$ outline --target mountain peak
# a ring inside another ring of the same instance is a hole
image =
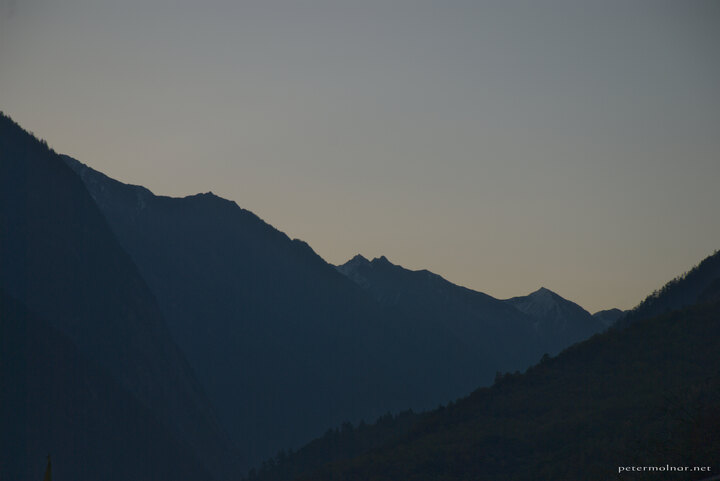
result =
[[[563,302],[567,302],[568,301],[555,292],[543,286],[531,293],[524,297],[527,301],[531,301],[536,304],[545,306],[549,307]]]
[[[383,254],[382,256],[374,258],[371,263],[371,264],[376,265],[393,265]]]
[[[584,311],[581,307],[572,302],[564,298],[555,292],[545,287],[540,287],[539,289],[525,296],[517,297],[507,300],[522,310],[526,309],[534,311],[541,310],[546,311],[557,308],[560,306],[575,306]],[[587,313],[588,317],[591,314]]]
[[[602,330],[606,327],[603,323],[577,304],[564,298],[556,293],[544,287],[526,296],[515,297],[505,301],[523,313],[536,319],[535,327],[538,331],[551,333],[558,338],[557,349],[586,338],[593,334]]]
[[[364,268],[371,266],[371,262],[361,254],[357,254],[351,259],[341,265],[335,266],[336,270],[351,279],[360,284],[364,283],[364,278],[359,271],[364,270]]]
[[[559,296],[555,292],[543,286],[538,289],[530,294],[529,295],[529,296],[550,295]]]
[[[380,267],[395,266],[384,256],[376,257],[371,261],[362,255],[358,254],[345,263],[336,267],[336,269],[346,275],[357,275],[358,269],[369,267]]]
[[[358,253],[351,259],[345,264],[350,263],[361,264],[359,263],[365,264],[371,262],[361,254]]]
[[[202,199],[213,200],[218,199],[227,200],[221,198],[213,193],[212,191],[208,191],[208,192],[192,194],[185,197],[185,198],[194,199]]]
[[[345,272],[348,271],[353,270],[359,267],[369,265],[370,261],[361,254],[357,254],[342,265],[338,265],[337,268],[338,269]]]

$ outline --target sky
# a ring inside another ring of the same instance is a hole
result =
[[[409,269],[429,269],[453,282],[502,298],[525,294],[544,286],[592,311],[616,306],[625,310],[720,247],[720,1],[428,1],[180,0],[0,0],[0,109],[55,148],[119,180],[148,187],[157,194],[180,196],[209,191],[237,202],[287,234],[306,241],[327,261],[338,264],[359,253],[371,258],[383,255]]]

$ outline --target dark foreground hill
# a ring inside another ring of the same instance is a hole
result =
[[[709,256],[691,270],[669,282],[660,289],[651,294],[637,306],[618,320],[616,327],[621,328],[625,327],[636,320],[665,313],[701,302],[707,298],[709,292],[715,292],[720,284],[720,251],[716,251],[713,255]]]
[[[282,453],[249,478],[260,480],[470,480],[635,479],[702,479],[720,468],[720,361],[720,285],[714,283],[694,306],[636,321],[624,329],[613,329],[565,350],[555,358],[546,358],[523,374],[500,376],[491,388],[481,388],[457,402],[425,414],[382,419],[372,426],[345,426],[293,453]],[[620,466],[668,466],[710,467],[710,471],[685,473],[617,473]]]
[[[211,478],[191,448],[164,426],[151,411],[115,381],[112,376],[83,356],[70,340],[46,321],[31,313],[21,304],[0,291],[0,368],[0,391],[3,395],[0,404],[0,478],[10,480],[41,480],[47,453],[53,453],[55,479],[123,481],[128,480],[206,480]]]
[[[213,411],[185,358],[171,337],[154,297],[129,256],[121,247],[81,180],[57,154],[6,117],[0,114],[0,286],[6,293],[45,320],[77,347],[83,357],[96,364],[124,389],[151,411],[170,433],[189,446],[209,471],[219,479],[233,473],[237,458],[224,431],[220,428]],[[66,441],[70,446],[98,438],[97,434],[79,429]],[[41,434],[32,431],[27,425],[28,444],[32,445]],[[134,424],[138,419],[119,417],[112,422]],[[69,397],[74,394],[58,384],[57,392]],[[5,467],[14,461],[3,452]],[[26,379],[28,386],[37,386],[37,379]],[[4,408],[0,414],[5,418],[14,414]],[[144,446],[143,440],[124,439]],[[97,406],[97,410],[109,410],[110,406]],[[83,425],[89,430],[97,428],[91,425]],[[58,466],[63,462],[56,458]]]
[[[614,307],[613,309],[602,310],[597,312],[593,314],[593,317],[598,320],[607,327],[614,325],[619,319],[626,315],[627,311],[623,311]]]

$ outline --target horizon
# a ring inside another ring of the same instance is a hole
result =
[[[183,196],[210,191],[235,202],[291,237],[306,241],[325,261],[338,266],[359,253],[370,259],[383,256],[408,269],[432,271],[451,282],[504,300],[545,287],[593,312],[610,308],[630,309],[667,282],[684,273],[720,247],[720,225],[714,221],[719,203],[720,95],[716,86],[720,71],[717,50],[718,3],[616,2],[594,5],[553,2],[540,6],[527,2],[471,4],[463,1],[440,5],[371,2],[363,5],[276,2],[206,3],[133,2],[129,5],[71,0],[61,5],[3,0],[0,11],[0,110],[54,148],[121,182],[142,185],[157,195]]]
[[[360,252],[345,260],[338,263],[334,263],[327,260],[310,245],[319,257],[333,266],[338,267],[359,257],[368,262],[371,263],[377,260],[383,260],[395,266],[414,272],[421,272],[426,271],[438,275],[446,281],[463,288],[474,290],[470,287],[456,283],[442,275],[424,268],[412,268],[396,263],[383,254],[376,256],[369,257]],[[511,295],[507,297],[496,297],[496,299],[503,300],[509,300],[515,297],[522,297],[534,294],[537,292],[545,290],[560,296],[566,300],[576,304],[587,311],[591,314],[616,309],[627,311],[631,310],[641,302],[639,302],[629,308],[625,309],[614,307],[601,308],[593,310],[587,308],[579,303],[544,285],[537,286],[537,288],[525,293],[519,293]],[[132,184],[126,183],[108,176],[104,173],[96,170],[92,167],[70,156],[56,151],[48,144],[49,148],[54,151],[57,155],[69,157],[78,162],[79,162],[114,181],[147,189],[153,195],[157,197],[182,198],[193,197],[201,195],[212,195],[224,200],[232,202],[236,204],[239,209],[245,209],[233,200],[219,196],[211,191],[203,192],[199,192],[180,197],[162,195],[154,192],[141,184]],[[663,282],[661,287],[670,282],[685,275],[700,264],[703,260],[715,254],[719,249],[715,250],[702,258],[690,267],[673,277]],[[48,143],[31,131],[24,129],[24,130],[41,142]],[[659,288],[645,295],[641,301],[657,292]],[[282,229],[268,222],[271,227],[286,234]],[[13,119],[0,110],[0,115],[6,115],[11,121]],[[266,220],[258,216],[261,221],[266,222]],[[294,238],[294,240],[299,240],[305,242],[303,239]]]

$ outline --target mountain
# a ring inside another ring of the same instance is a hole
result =
[[[536,291],[526,296],[515,297],[505,300],[505,302],[532,318],[534,328],[548,348],[548,352],[552,354],[556,353],[568,346],[585,339],[605,329],[605,325],[580,306],[563,298],[549,289],[542,287]]]
[[[84,357],[95,363],[156,416],[167,430],[189,445],[208,471],[219,479],[235,472],[237,457],[183,354],[172,339],[154,296],[137,270],[131,258],[121,247],[81,180],[58,155],[4,115],[0,115],[0,281],[0,288],[68,338]],[[82,436],[68,443],[84,442]],[[56,458],[58,469],[62,461]]]
[[[609,327],[626,314],[626,311],[621,310],[616,308],[611,309],[603,310],[597,312],[593,314],[593,318],[594,318],[601,322],[604,326]]]
[[[495,372],[478,349],[463,342],[437,324],[429,330],[409,317],[388,311],[299,240],[292,240],[245,209],[210,193],[180,198],[156,196],[145,188],[120,183],[66,156],[65,161],[82,179],[123,246],[129,252],[159,303],[173,336],[187,356],[223,422],[245,456],[247,468],[278,451],[280,447],[296,447],[322,433],[326,426],[376,417],[388,411],[408,408],[427,409],[461,394],[480,377],[487,379]]]
[[[714,292],[720,279],[720,251],[717,251],[688,272],[674,279],[650,295],[637,306],[616,322],[616,328],[623,328],[636,320],[659,314],[670,312],[696,303],[710,296]]]
[[[67,156],[63,159],[81,178],[124,248],[128,251],[156,297],[175,340],[184,351],[224,424],[249,460],[248,467],[274,454],[281,447],[294,448],[321,434],[327,426],[376,417],[384,413],[408,408],[427,409],[461,395],[474,387],[491,383],[497,371],[523,369],[540,358],[547,349],[537,343],[532,319],[507,304],[480,293],[457,287],[428,272],[411,273],[380,259],[371,263],[388,280],[376,290],[369,290],[324,261],[304,242],[292,239],[234,203],[209,193],[180,198],[157,196],[144,187],[120,183]],[[394,285],[404,285],[404,296],[399,303],[379,294],[381,289],[392,290]]]
[[[392,263],[384,256],[369,261],[360,254],[336,269],[362,288],[381,304],[393,312],[412,317],[418,328],[444,330],[452,334],[459,345],[466,345],[484,355],[485,360],[476,360],[490,368],[480,376],[468,380],[465,393],[478,385],[489,384],[497,371],[513,371],[526,368],[535,362],[547,351],[533,328],[533,319],[511,306],[488,295],[455,285],[438,275],[426,270],[412,271]]]
[[[501,301],[486,294],[455,285],[428,270],[412,271],[391,263],[385,256],[369,261],[360,254],[336,268],[369,293],[382,304],[391,309],[409,314],[415,319],[430,324],[439,324],[469,344],[477,347],[489,356],[500,371],[512,371],[526,368],[540,358],[544,353],[555,354],[564,348],[603,330],[605,326],[581,307],[543,287],[530,295]]]
[[[55,462],[55,479],[124,481],[129,480],[203,480],[212,478],[190,447],[168,430],[146,406],[114,380],[113,376],[86,358],[68,338],[46,321],[31,313],[20,303],[0,291],[0,362],[2,369],[0,384],[2,395],[0,421],[0,478],[40,480],[46,457],[51,452]]]
[[[343,426],[294,453],[283,453],[247,478],[256,481],[297,480],[448,480],[461,480],[616,479],[645,480],[670,479],[704,479],[719,469],[720,391],[720,283],[712,283],[697,304],[631,323],[624,329],[611,329],[569,348],[554,358],[547,357],[523,374],[509,374],[499,377],[492,387],[478,389],[465,398],[427,413],[379,421],[373,426]],[[703,471],[661,472],[617,471],[627,466],[696,467]]]

